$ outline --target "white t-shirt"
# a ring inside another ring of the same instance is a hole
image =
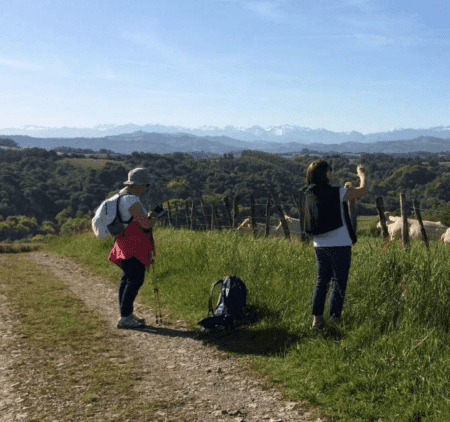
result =
[[[346,194],[348,190],[347,188],[340,188],[339,192],[340,194],[340,201],[341,215],[343,222],[343,226],[335,230],[319,235],[313,237],[313,247],[327,247],[348,246],[352,246],[352,241],[350,237],[346,222],[344,216],[343,202]]]
[[[127,221],[131,219],[132,216],[129,212],[129,208],[133,206],[134,204],[138,202],[142,204],[140,200],[138,196],[131,194],[126,194],[120,198],[119,206],[119,210],[120,216],[123,221]],[[147,214],[147,211],[143,205],[142,205],[144,214]],[[125,188],[118,193],[122,194],[126,192]]]

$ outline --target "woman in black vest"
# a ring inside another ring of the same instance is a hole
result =
[[[329,280],[333,281],[330,295],[329,312],[329,323],[338,323],[341,316],[351,261],[351,246],[357,241],[348,212],[347,201],[358,199],[367,194],[366,177],[363,166],[359,165],[356,170],[360,181],[360,187],[341,188],[331,186],[332,180],[332,169],[325,160],[318,160],[309,164],[306,171],[306,178],[308,185],[306,192],[305,217],[305,233],[313,238],[317,269],[317,276],[312,301],[313,327],[319,329],[324,326],[323,313]]]

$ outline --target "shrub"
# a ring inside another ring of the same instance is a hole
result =
[[[48,221],[44,221],[41,225],[38,232],[43,235],[49,235],[47,234],[57,235],[58,233],[58,228],[52,223]]]
[[[88,231],[91,227],[91,223],[90,219],[86,218],[70,218],[62,225],[61,230],[61,234],[71,234],[80,233]]]
[[[43,242],[44,240],[44,236],[40,234],[39,234],[35,236],[31,239],[32,244],[33,243]]]

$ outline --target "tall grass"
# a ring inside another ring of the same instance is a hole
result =
[[[352,265],[342,320],[339,329],[327,329],[319,334],[311,329],[311,299],[315,276],[315,259],[312,245],[280,238],[258,238],[229,231],[217,232],[197,232],[157,228],[154,233],[159,247],[156,261],[140,294],[148,301],[152,300],[154,282],[159,286],[161,299],[176,317],[195,322],[205,316],[211,283],[229,274],[239,275],[248,286],[255,323],[246,329],[213,338],[221,348],[244,355],[251,355],[260,368],[269,371],[274,381],[285,385],[293,399],[304,398],[323,407],[341,421],[450,421],[449,340],[450,249],[433,241],[427,250],[421,242],[412,242],[408,248],[403,248],[397,241],[384,248],[378,238],[361,237],[353,249]],[[50,247],[54,250],[74,255],[112,280],[118,281],[119,270],[106,260],[112,242],[98,240],[89,235],[64,238]]]

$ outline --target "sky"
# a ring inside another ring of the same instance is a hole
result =
[[[403,128],[425,128],[450,125],[450,2],[427,0],[163,0],[7,0],[0,7],[0,128],[18,128],[27,125],[58,127],[93,127],[106,124],[158,124],[196,128],[204,126],[239,127],[289,125],[343,132],[356,130],[365,134]]]

